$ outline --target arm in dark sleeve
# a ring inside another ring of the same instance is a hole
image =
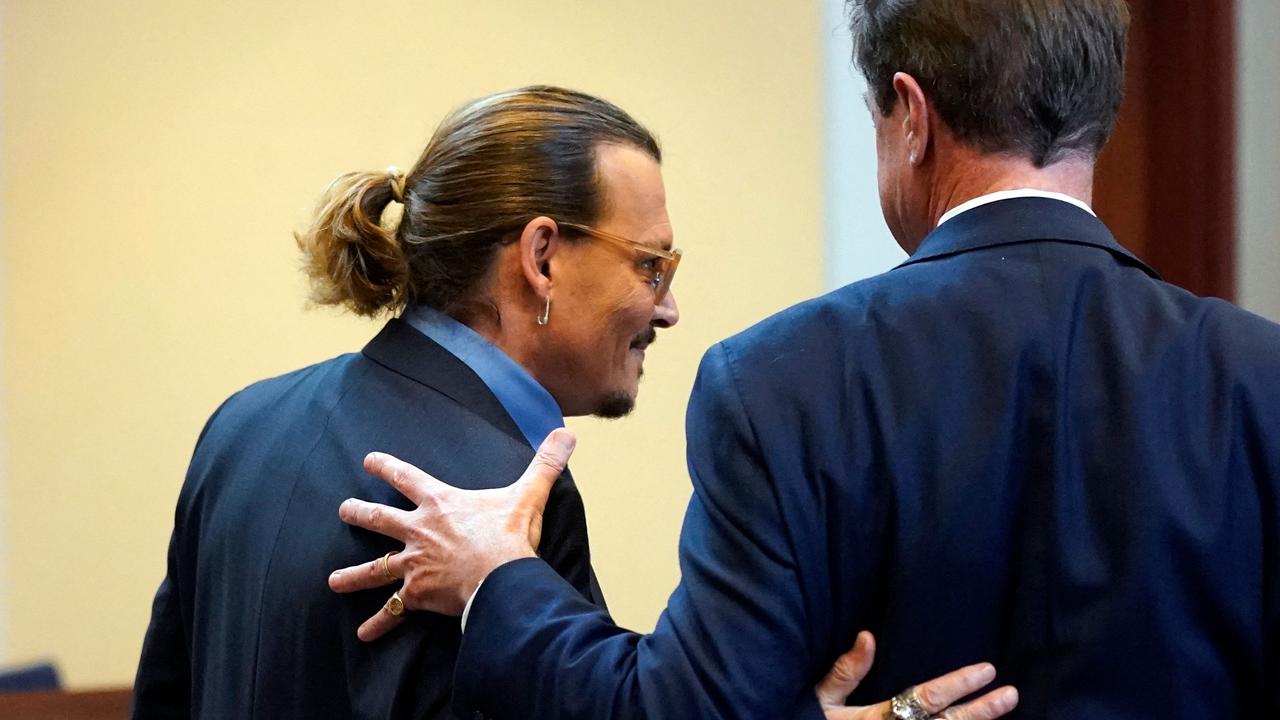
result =
[[[455,675],[455,708],[461,717],[526,718],[734,718],[823,717],[813,693],[805,615],[795,565],[770,478],[732,376],[732,370],[723,346],[716,346],[704,358],[690,403],[687,425],[690,469],[695,490],[684,522],[679,549],[682,578],[653,634],[645,636],[624,630],[585,600],[541,561],[530,559],[506,564],[486,578],[472,606]]]
[[[153,601],[151,620],[144,639],[142,652],[135,679],[131,716],[138,720],[154,718],[191,718],[192,690],[189,619],[184,618],[183,592],[191,593],[192,587],[184,587],[183,568],[191,566],[189,539],[196,536],[190,492],[197,483],[196,461],[203,443],[215,421],[227,406],[226,401],[213,414],[202,428],[175,512],[174,527],[168,547],[166,573]]]
[[[156,594],[153,604],[151,621],[146,634],[135,681],[132,716],[140,720],[146,718],[189,718],[191,713],[191,665],[188,650],[188,634],[182,616],[179,588],[178,558],[180,551],[180,527],[175,527],[168,551],[167,573]]]

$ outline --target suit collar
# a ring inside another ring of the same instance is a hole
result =
[[[532,457],[533,451],[517,425],[486,385],[468,366],[437,343],[400,319],[393,319],[362,349],[362,354],[376,364],[445,395],[498,428],[515,441],[513,446]],[[556,558],[548,558],[555,569],[591,601],[607,611],[607,607],[591,566],[583,502],[567,467],[552,488],[544,520],[544,532],[565,532],[557,546],[569,549]]]
[[[394,372],[433,389],[472,411],[524,445],[528,445],[526,438],[499,401],[478,376],[464,363],[435,342],[399,319],[392,319],[363,349],[363,354],[372,361]]]
[[[559,405],[546,389],[530,373],[503,350],[473,329],[444,313],[427,306],[418,305],[407,308],[401,319],[467,365],[483,382],[499,401],[520,429],[532,447],[537,448],[550,433],[565,424]]]
[[[926,237],[919,248],[900,267],[983,248],[1024,242],[1045,241],[1063,242],[1094,246],[1108,251],[1158,279],[1157,273],[1116,241],[1104,224],[1088,212],[1069,203],[1047,198],[1023,197],[994,202],[971,209],[952,218],[938,227]]]

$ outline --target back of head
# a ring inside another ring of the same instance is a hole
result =
[[[549,86],[531,86],[480,98],[461,107],[444,119],[408,175],[396,171],[351,173],[335,180],[322,199],[311,226],[296,237],[312,282],[312,300],[318,304],[345,306],[356,314],[374,315],[421,303],[463,319],[486,306],[485,281],[500,245],[513,239],[523,225],[540,214],[573,224],[590,225],[603,213],[604,196],[596,173],[596,148],[605,143],[633,145],[660,161],[660,149],[653,135],[617,106],[588,94]]]
[[[1020,154],[1042,168],[1069,157],[1095,158],[1111,134],[1123,94],[1125,40],[1130,16],[1125,0],[848,0],[855,62],[865,77],[879,112],[889,115],[895,104],[892,76],[900,71],[913,75],[934,105],[941,119],[957,138],[984,152]]]

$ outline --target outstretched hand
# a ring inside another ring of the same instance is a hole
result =
[[[552,486],[566,466],[577,442],[571,432],[562,428],[548,435],[524,474],[511,486],[484,490],[464,490],[447,485],[414,466],[384,453],[370,453],[364,460],[364,469],[391,485],[418,506],[412,512],[356,499],[345,500],[338,510],[342,521],[405,542],[404,550],[384,558],[334,571],[329,578],[330,589],[343,593],[384,586],[404,580],[397,593],[405,609],[460,615],[472,593],[490,572],[506,562],[535,555],[540,540],[543,512]],[[368,642],[397,627],[404,618],[390,603],[359,627],[358,636]]]
[[[926,717],[950,720],[991,720],[1002,716],[1013,710],[1019,701],[1015,687],[1007,686],[996,689],[971,702],[951,707],[952,703],[971,694],[988,685],[996,676],[995,668],[986,662],[963,668],[926,682],[911,689]],[[875,652],[875,641],[871,633],[864,631],[858,634],[853,649],[836,659],[828,675],[814,688],[826,720],[880,720],[893,717],[889,700],[871,706],[845,707],[845,701],[871,669]]]

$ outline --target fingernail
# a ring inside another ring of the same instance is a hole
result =
[[[988,683],[996,677],[996,668],[990,663],[985,663],[978,669],[978,676],[984,683]]]
[[[557,449],[566,452],[572,451],[576,443],[576,439],[573,433],[566,429],[562,428],[555,431],[555,442]]]

